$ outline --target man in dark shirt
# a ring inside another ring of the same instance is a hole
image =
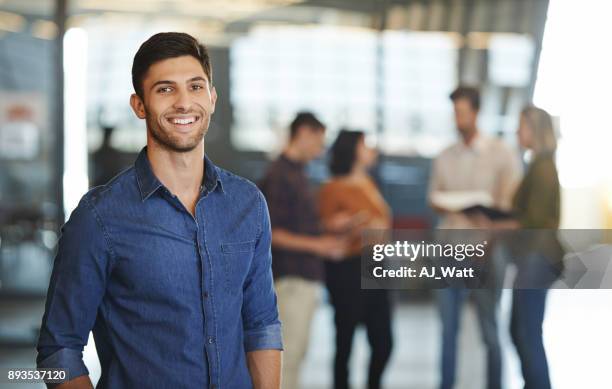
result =
[[[282,388],[298,389],[300,366],[306,352],[309,339],[310,325],[315,310],[318,305],[320,284],[324,276],[323,258],[332,260],[341,258],[346,248],[346,241],[334,235],[322,234],[314,195],[310,189],[308,179],[305,173],[305,165],[320,155],[323,150],[325,127],[312,113],[299,113],[290,125],[290,141],[279,158],[271,164],[260,186],[269,203],[272,226],[272,239],[273,269],[280,316],[283,326],[284,352],[283,359]],[[351,222],[349,218],[340,218],[332,222],[333,227],[339,229]]]
[[[192,36],[180,33],[161,33],[153,36],[140,47],[134,59],[132,75],[135,92],[131,97],[132,108],[138,117],[147,121],[147,144],[133,166],[105,185],[93,189],[85,195],[63,228],[49,288],[39,341],[37,365],[41,368],[68,369],[68,381],[61,384],[60,388],[91,388],[88,371],[82,360],[82,351],[92,329],[102,370],[98,388],[126,389],[139,388],[280,388],[281,333],[271,270],[271,230],[266,202],[260,191],[251,183],[217,167],[205,156],[204,137],[215,107],[216,97],[208,53]]]
[[[131,155],[116,149],[111,145],[111,140],[115,132],[115,127],[111,126],[105,126],[102,128],[103,136],[101,146],[91,155],[92,172],[91,177],[91,187],[103,185],[110,181],[116,175],[131,165],[132,159]],[[129,157],[128,161],[125,160]]]

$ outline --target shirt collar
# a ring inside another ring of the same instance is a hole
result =
[[[286,164],[295,169],[302,169],[305,167],[305,163],[299,161],[293,160],[286,156],[284,152],[280,155],[280,159]]]
[[[466,145],[464,141],[460,139],[459,144],[462,150],[470,150],[478,153],[487,149],[487,137],[479,132],[476,132],[475,136],[470,145]]]
[[[203,186],[206,190],[207,193],[212,192],[218,188],[223,193],[225,193],[223,189],[222,182],[217,166],[213,164],[211,160],[205,155],[204,158],[204,169]]]
[[[135,170],[142,201],[144,201],[150,197],[153,193],[163,186],[163,185],[154,174],[146,153],[147,147],[145,146],[140,152],[135,163]],[[218,187],[221,192],[224,193],[220,176],[217,168],[205,154],[204,159],[204,170],[203,185],[202,189],[207,193],[213,192]]]

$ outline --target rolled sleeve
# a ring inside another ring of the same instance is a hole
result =
[[[438,191],[444,190],[442,180],[441,168],[442,160],[443,156],[442,155],[432,161],[431,170],[429,180],[427,196],[428,201],[431,203],[433,194]]]
[[[67,380],[71,380],[79,376],[88,375],[89,372],[82,359],[82,351],[67,348],[63,348],[55,352],[41,361],[37,363],[37,368],[41,369],[44,368],[58,368],[66,370]]]
[[[106,282],[111,270],[111,252],[106,233],[102,226],[101,221],[92,205],[84,198],[73,212],[69,220],[62,228],[62,235],[59,241],[48,291],[37,348],[38,352],[37,362],[39,367],[67,368],[71,377],[88,373],[82,361],[82,351],[88,340],[90,332],[94,325],[99,307],[106,288]]]
[[[244,299],[242,313],[244,336],[244,347],[246,352],[265,349],[277,349],[282,350],[281,324],[279,320],[276,295],[274,289],[271,265],[272,261],[271,250],[271,235],[270,220],[266,202],[260,192],[260,208],[262,223],[261,233],[256,245],[254,256],[244,287]]]
[[[244,338],[244,343],[245,351],[247,352],[259,350],[272,349],[283,350],[281,328],[281,324],[277,323],[261,328],[245,331]]]

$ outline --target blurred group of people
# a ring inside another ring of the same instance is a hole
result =
[[[321,284],[326,286],[333,309],[335,329],[334,389],[349,388],[349,362],[355,329],[361,324],[365,326],[371,351],[367,388],[379,388],[392,350],[392,307],[387,290],[361,290],[361,235],[364,229],[392,229],[392,213],[370,173],[377,160],[377,151],[369,146],[363,131],[341,130],[331,147],[328,163],[331,178],[316,191],[311,188],[306,172],[307,163],[321,156],[324,149],[325,125],[312,113],[302,112],[291,123],[289,141],[282,153],[269,167],[260,185],[268,203],[272,226],[273,271],[284,340],[283,388],[294,389],[299,387],[299,372],[307,350],[313,316],[321,300]],[[560,216],[560,188],[554,160],[556,141],[551,116],[543,110],[529,105],[521,111],[518,138],[521,147],[531,153],[529,163],[524,168],[519,154],[501,140],[482,133],[477,126],[480,98],[478,89],[461,86],[451,94],[459,137],[458,141],[443,151],[434,161],[428,193],[483,191],[489,194],[494,208],[508,212],[512,217],[499,220],[452,211],[432,202],[432,206],[440,215],[439,228],[450,229],[484,228],[489,229],[558,229]],[[455,382],[457,339],[461,309],[470,294],[476,306],[483,340],[487,350],[487,389],[501,388],[501,351],[498,336],[497,310],[501,288],[475,289],[445,288],[436,291],[442,327],[440,374],[440,389],[452,388]],[[520,358],[526,389],[550,389],[547,361],[542,339],[542,328],[547,290],[555,279],[551,278],[539,289],[514,288],[511,327],[511,334]],[[561,257],[537,261],[551,252],[526,252],[516,264],[518,271],[536,277],[542,271],[540,263],[561,262]]]

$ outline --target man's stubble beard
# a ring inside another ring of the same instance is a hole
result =
[[[206,115],[202,109],[203,114],[199,114],[201,122],[201,127],[193,137],[191,137],[187,143],[181,144],[179,140],[171,135],[171,131],[166,130],[166,129],[162,123],[165,119],[162,118],[158,120],[150,114],[148,110],[145,110],[146,114],[146,121],[147,131],[159,146],[169,151],[184,153],[194,150],[197,146],[201,144],[207,132],[210,121],[210,116]]]
[[[463,127],[457,127],[457,129],[459,133],[462,137],[469,137],[476,133],[477,130],[476,127],[469,128]]]

